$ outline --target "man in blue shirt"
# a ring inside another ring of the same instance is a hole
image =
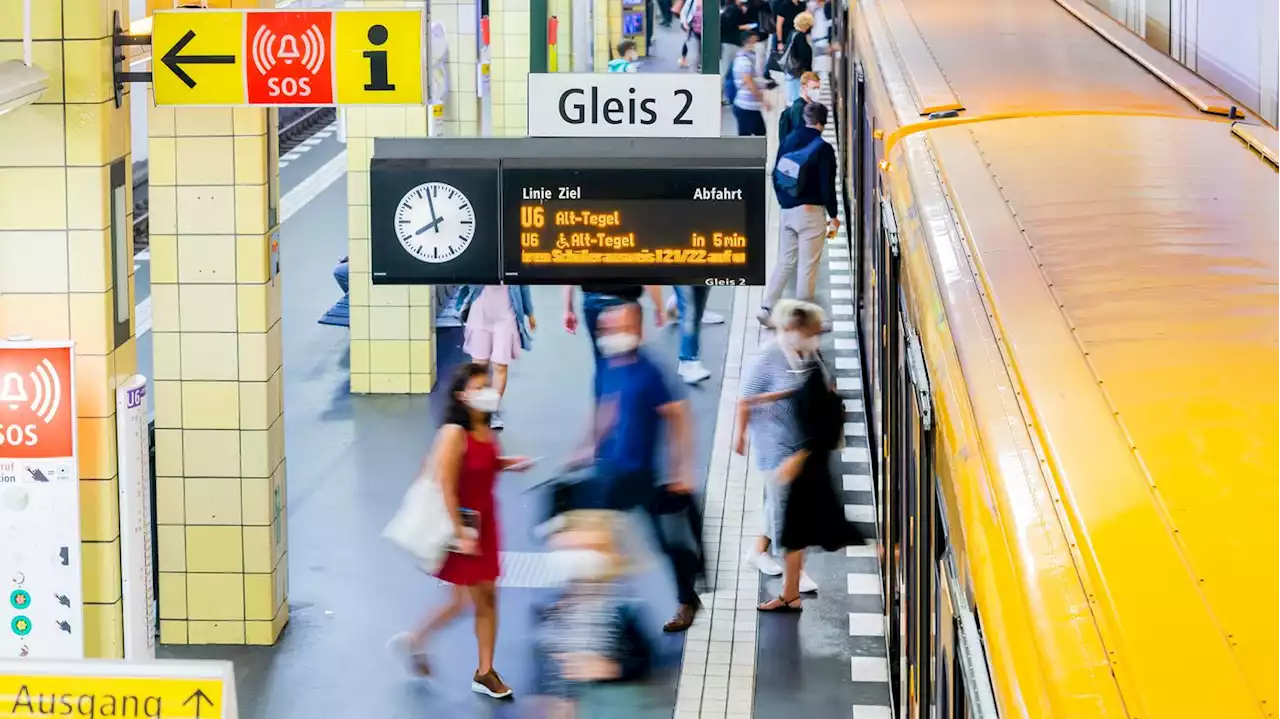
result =
[[[692,623],[700,604],[694,583],[702,565],[698,551],[676,545],[661,526],[659,505],[668,504],[673,494],[692,499],[692,429],[689,423],[687,404],[676,385],[669,382],[661,369],[640,349],[642,312],[638,304],[628,303],[609,308],[599,318],[597,341],[602,358],[597,386],[595,428],[595,457],[598,476],[598,503],[605,508],[623,511],[645,508],[675,576],[680,606],[674,618],[663,627],[666,632],[684,632]],[[659,453],[665,435],[670,482],[660,487]],[[701,524],[696,505],[690,514],[697,544],[701,541]]]
[[[837,162],[834,149],[821,137],[829,113],[822,103],[814,102],[803,107],[804,125],[780,140],[775,166],[784,156],[804,149],[816,142],[819,146],[799,170],[804,176],[798,195],[793,195],[778,188],[775,178],[775,191],[781,210],[779,245],[776,265],[766,287],[761,311],[757,317],[762,325],[770,326],[771,307],[781,298],[789,281],[794,280],[795,299],[816,302],[814,294],[828,227],[828,216],[832,233],[839,227],[837,191]]]

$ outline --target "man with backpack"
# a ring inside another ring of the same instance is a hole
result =
[[[771,306],[781,298],[788,282],[794,277],[796,299],[813,301],[829,218],[833,229],[839,226],[836,180],[838,171],[835,151],[822,135],[828,114],[827,107],[814,101],[803,108],[804,125],[781,140],[773,172],[773,183],[781,211],[779,246],[777,264],[765,290],[764,303],[758,318],[762,325],[770,326]]]
[[[617,53],[617,57],[609,62],[607,68],[607,72],[612,73],[620,72],[625,73],[632,73],[636,72],[636,63],[638,56],[638,52],[636,42],[629,40],[624,40],[618,44],[616,49]]]
[[[780,142],[788,137],[796,130],[804,126],[803,112],[805,107],[818,101],[821,88],[821,79],[815,72],[809,71],[800,76],[801,89],[800,96],[779,115],[778,136]]]

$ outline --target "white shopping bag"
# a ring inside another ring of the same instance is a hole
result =
[[[418,478],[408,490],[395,517],[389,522],[382,535],[418,559],[424,570],[434,574],[443,563],[455,532],[438,483],[430,476],[423,476]]]

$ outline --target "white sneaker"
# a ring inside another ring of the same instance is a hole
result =
[[[762,326],[768,329],[774,329],[771,317],[771,310],[767,308],[762,308],[757,315],[757,319]]]
[[[705,325],[715,325],[724,324],[727,318],[723,315],[706,309],[703,314],[701,322]]]
[[[748,557],[748,564],[753,566],[764,575],[776,577],[782,575],[783,569],[779,562],[767,552],[752,553]]]
[[[705,380],[711,377],[711,372],[698,360],[691,361],[682,361],[679,363],[678,374],[685,383],[690,384],[696,384]]]
[[[802,571],[799,582],[799,591],[805,594],[817,592],[818,588],[817,584],[807,573]]]

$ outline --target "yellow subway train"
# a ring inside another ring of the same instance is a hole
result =
[[[1280,227],[1276,129],[1082,0],[852,0],[835,12],[842,51],[834,73],[866,392],[882,541],[881,564],[895,709],[897,718],[1229,719],[1277,716],[1278,415]]]

